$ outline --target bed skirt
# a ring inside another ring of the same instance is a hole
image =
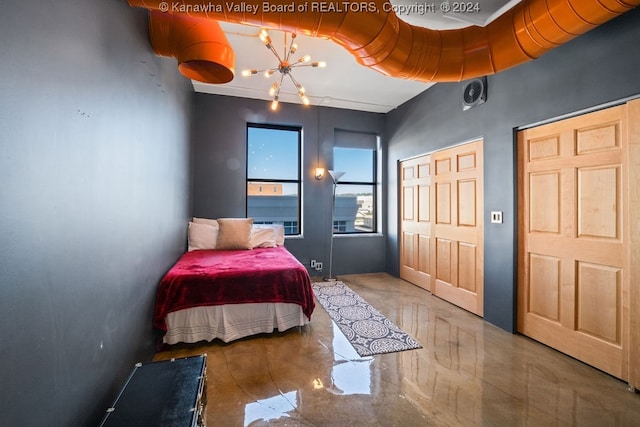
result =
[[[166,317],[167,331],[163,338],[163,343],[171,345],[181,342],[188,343],[218,339],[228,342],[260,333],[270,333],[275,330],[284,331],[296,326],[304,326],[310,322],[303,313],[300,305],[291,303],[247,303],[196,307],[168,313]]]

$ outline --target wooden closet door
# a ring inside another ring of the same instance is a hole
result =
[[[483,162],[482,140],[432,153],[433,179],[432,203],[434,208],[433,233],[434,237],[431,242],[432,262],[432,268],[435,273],[432,279],[432,293],[477,315],[483,316],[483,261],[484,257],[483,242]]]
[[[399,166],[400,180],[400,214],[401,218],[400,241],[400,277],[427,290],[431,291],[431,216],[431,155],[427,155],[400,162]]]
[[[628,212],[627,154],[627,131],[625,125],[626,106],[619,106],[518,132],[519,205],[518,304],[518,331],[622,379],[629,378],[629,335]]]
[[[626,154],[628,163],[626,179],[628,191],[628,208],[625,212],[627,217],[624,223],[628,230],[627,235],[630,248],[627,274],[630,288],[630,322],[629,326],[630,336],[630,373],[629,383],[632,388],[640,389],[640,284],[639,280],[640,276],[640,223],[638,219],[640,215],[640,181],[640,98],[627,103],[627,129],[628,143]]]
[[[442,298],[478,315],[483,316],[483,172],[482,141],[477,141],[416,158],[400,162],[400,209],[401,213],[400,236],[400,277],[425,289]]]

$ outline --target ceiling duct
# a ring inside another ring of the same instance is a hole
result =
[[[234,79],[235,69],[235,54],[224,33],[218,21],[199,17],[194,17],[183,14],[164,13],[152,10],[149,17],[149,31],[152,48],[157,55],[170,57],[174,57],[178,60],[179,70],[182,74],[190,79],[204,82],[220,84],[229,82]]]
[[[218,3],[207,0],[186,0],[174,3],[158,0],[128,0],[130,5],[171,12],[183,12],[188,16],[259,26],[327,38],[339,44],[353,54],[359,63],[389,76],[426,82],[460,81],[496,73],[539,57],[548,51],[640,5],[640,0],[524,0],[484,27],[473,26],[454,30],[434,30],[408,24],[397,17],[388,0],[375,0],[365,3],[334,3],[348,10],[337,12],[311,11],[308,0],[272,0],[268,3],[275,10],[294,4],[297,12],[282,12],[262,10],[264,4],[262,0],[245,0],[235,6],[243,5],[242,11],[229,10],[228,3]],[[193,78],[206,83],[218,83],[206,79],[206,61],[199,58],[200,78]]]

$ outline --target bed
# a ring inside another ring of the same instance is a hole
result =
[[[310,277],[305,267],[285,248],[283,231],[276,226],[259,226],[246,219],[228,219],[208,220],[195,218],[189,225],[189,250],[183,254],[163,278],[158,287],[153,322],[155,328],[160,331],[164,344],[189,343],[218,339],[228,342],[260,333],[270,333],[275,330],[284,331],[291,328],[308,324],[315,306]]]

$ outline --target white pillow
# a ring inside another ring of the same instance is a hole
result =
[[[276,246],[284,246],[285,242],[284,226],[281,224],[254,224],[253,227],[254,229],[259,228],[259,229],[270,228],[274,230],[275,236],[275,240]]]
[[[218,234],[218,228],[211,226],[213,225],[190,222],[188,229],[188,251],[212,249],[216,249],[216,246]]]
[[[265,227],[253,225],[251,233],[251,245],[253,248],[257,248],[276,247],[276,233],[275,228],[271,227]]]
[[[217,229],[219,228],[218,222],[214,219],[203,218],[193,217],[192,222],[202,224],[207,224],[213,226]]]
[[[276,236],[276,245],[279,246],[284,246],[285,242],[285,237],[284,226],[281,224],[273,224],[272,226],[274,227]]]
[[[216,245],[216,249],[223,250],[252,249],[251,242],[251,231],[253,223],[253,218],[220,218],[217,220],[219,227]]]

